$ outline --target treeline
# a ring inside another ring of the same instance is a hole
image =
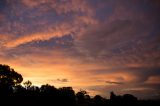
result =
[[[159,101],[147,101],[139,100],[134,96],[130,94],[126,94],[122,96],[118,96],[112,92],[110,94],[110,99],[108,99],[104,98],[99,95],[93,96],[95,97],[90,97],[90,95],[88,95],[86,91],[80,91],[76,93],[75,92],[72,88],[73,87],[69,87],[55,88],[54,86],[47,84],[40,87],[35,86],[29,81],[23,82],[24,86],[20,85],[23,80],[23,79],[22,75],[14,71],[15,70],[6,65],[1,65],[0,63],[0,106],[9,106],[7,105],[16,106],[157,106],[155,105],[160,106]]]

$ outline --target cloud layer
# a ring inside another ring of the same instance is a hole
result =
[[[160,17],[159,13],[160,2],[157,0],[128,0],[130,1],[122,0],[113,1],[109,0],[31,0],[0,0],[0,63],[10,65],[23,75],[25,80],[31,80],[34,84],[39,85],[47,83],[53,84],[56,86],[72,86],[78,91],[80,88],[88,90],[92,94],[101,94],[104,96],[108,96],[109,92],[113,90],[119,93],[132,93],[141,98],[157,98],[157,92],[159,92],[160,68],[160,33],[159,28],[160,26],[159,21]]]

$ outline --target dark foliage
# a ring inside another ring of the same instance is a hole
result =
[[[160,102],[158,101],[148,101],[150,100],[145,101],[139,100],[134,96],[130,94],[126,94],[122,96],[118,96],[112,92],[111,91],[110,99],[108,99],[104,98],[99,95],[97,95],[91,98],[87,93],[86,91],[80,91],[76,93],[74,91],[71,87],[63,87],[58,89],[53,86],[52,86],[48,84],[40,86],[42,87],[33,86],[31,82],[32,81],[28,81],[24,82],[24,87],[20,84],[23,80],[22,76],[13,69],[6,65],[0,65],[0,106],[9,106],[7,105],[16,106],[160,106]]]

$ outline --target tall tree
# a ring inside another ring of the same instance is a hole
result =
[[[11,88],[19,84],[23,81],[23,79],[22,75],[14,71],[15,70],[9,67],[11,66],[5,65],[0,64],[0,88],[1,94],[8,93],[13,89]]]

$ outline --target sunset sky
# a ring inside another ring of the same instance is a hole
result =
[[[109,92],[114,91],[118,94],[130,93],[133,94],[139,98],[146,99],[150,99],[160,98],[160,0],[0,0],[0,64],[7,64],[23,75],[24,81],[29,80],[35,85],[39,86],[48,83],[56,87],[71,86],[77,91],[81,89],[88,91],[90,95],[100,94],[105,97],[109,98]]]

